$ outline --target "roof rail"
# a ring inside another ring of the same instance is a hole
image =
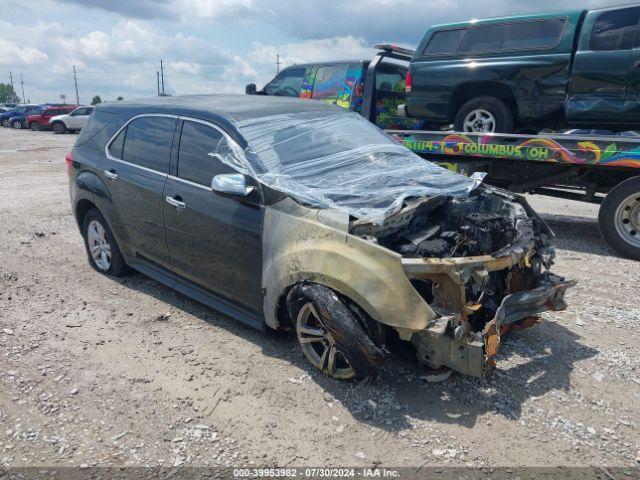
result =
[[[373,48],[397,55],[402,57],[406,57],[410,58],[414,55],[415,51],[410,49],[399,47],[393,44],[378,44],[373,46],[375,47]]]

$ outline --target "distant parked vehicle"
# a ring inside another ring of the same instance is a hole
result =
[[[32,109],[28,109],[24,112],[17,112],[12,116],[8,119],[9,126],[17,129],[21,129],[26,128],[26,117],[31,114],[38,114],[44,111],[46,107],[40,106]]]
[[[52,129],[50,123],[51,118],[70,113],[78,107],[75,105],[71,105],[69,106],[61,106],[49,107],[38,113],[34,112],[26,117],[26,122],[25,127],[29,128],[33,131]]]
[[[14,126],[10,121],[12,117],[20,117],[29,114],[35,110],[40,109],[44,107],[44,105],[38,104],[31,104],[27,105],[21,104],[12,109],[7,112],[0,114],[0,122],[2,126],[8,128]]]
[[[483,20],[437,26],[429,29],[412,58],[407,83],[407,114],[440,125],[454,124],[456,131],[471,133],[534,131],[547,127],[569,125],[575,128],[634,129],[640,125],[640,64],[638,60],[640,5],[588,11],[584,10]]]
[[[85,125],[94,108],[93,106],[82,106],[77,108],[68,114],[60,115],[50,118],[49,122],[53,131],[57,134],[61,134],[67,132],[79,132]]]

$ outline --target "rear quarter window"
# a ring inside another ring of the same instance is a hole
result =
[[[121,125],[119,121],[119,115],[113,112],[102,110],[96,110],[82,129],[76,142],[76,146],[82,146],[91,140],[97,142],[102,148],[110,138]]]
[[[454,53],[457,51],[461,41],[468,29],[455,29],[451,30],[438,31],[433,34],[423,52],[423,54],[431,55],[448,54]]]
[[[510,23],[474,27],[469,30],[462,41],[459,49],[461,53],[473,53],[516,50],[552,48],[558,44],[567,19],[550,19],[544,20]]]

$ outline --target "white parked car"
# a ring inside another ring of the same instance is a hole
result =
[[[61,134],[67,132],[75,132],[79,131],[83,128],[92,112],[94,107],[92,106],[80,106],[68,114],[60,115],[50,118],[50,124],[53,130],[57,134]]]

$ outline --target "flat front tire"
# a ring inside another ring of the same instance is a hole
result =
[[[601,205],[598,216],[598,224],[601,235],[608,245],[622,255],[630,259],[640,260],[640,175],[626,180],[615,187],[608,193]]]
[[[127,267],[118,245],[106,221],[98,209],[91,209],[85,215],[82,224],[82,232],[89,262],[92,267],[97,271],[106,275],[110,275],[118,277],[127,274]]]
[[[372,341],[352,313],[333,291],[323,286],[315,284],[301,284],[293,288],[286,299],[290,318],[295,324],[296,335],[303,354],[314,367],[330,377],[341,380],[368,377],[382,362],[383,353]]]

